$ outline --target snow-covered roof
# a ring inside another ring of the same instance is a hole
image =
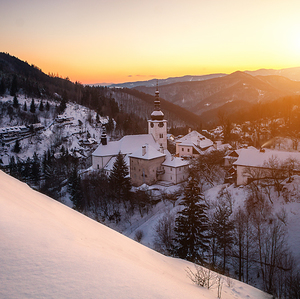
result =
[[[176,141],[176,143],[180,143],[180,145],[185,146],[195,146],[201,149],[202,150],[207,148],[211,146],[213,146],[213,141],[212,141],[196,131],[193,131]]]
[[[268,149],[258,150],[254,148],[249,148],[245,149],[241,149],[239,152],[239,156],[236,162],[232,163],[235,165],[245,166],[260,167],[264,167],[267,162],[271,159],[278,159],[281,163],[291,159],[300,162],[300,152],[291,152],[274,150]]]
[[[140,159],[149,160],[157,158],[166,156],[167,155],[163,153],[158,150],[152,146],[147,144],[145,144],[138,148],[134,153],[129,155],[129,157],[137,158]]]
[[[151,115],[152,116],[164,116],[164,113],[163,112],[159,110],[159,111],[156,110],[152,112]]]
[[[118,141],[113,141],[109,142],[105,145],[100,144],[97,149],[93,152],[92,156],[111,156],[116,155],[120,152],[123,154],[131,154],[138,150],[143,145],[147,143],[148,145],[153,147],[158,150],[159,146],[155,141],[152,135],[150,134],[141,134],[139,135],[127,135]]]
[[[184,166],[189,165],[189,161],[181,159],[182,158],[177,157],[167,156],[165,161],[162,164],[162,166],[167,166],[177,168],[175,167],[180,167]]]

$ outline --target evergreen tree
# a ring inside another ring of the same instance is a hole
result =
[[[83,211],[84,207],[84,203],[82,190],[81,185],[81,180],[76,167],[74,167],[70,177],[69,176],[68,185],[68,192],[69,192],[71,196],[71,200],[73,203],[73,208],[78,211],[81,212]]]
[[[42,111],[40,112],[44,111],[44,106],[42,101],[41,99],[39,107],[39,111]]]
[[[45,111],[49,111],[50,109],[50,105],[48,101],[47,101],[45,109],[47,110]]]
[[[18,153],[20,152],[21,148],[19,140],[17,139],[14,146],[13,151],[13,152]]]
[[[3,77],[2,79],[1,77],[0,88],[0,95],[4,95],[6,91],[6,87],[4,81]]]
[[[23,110],[26,111],[27,111],[27,105],[26,101],[25,101]]]
[[[36,152],[34,152],[32,160],[31,171],[31,176],[35,183],[37,183],[39,181],[40,175],[40,161],[38,156]]]
[[[15,162],[15,157],[13,156],[10,157],[9,165],[9,169],[10,175],[16,177],[17,175],[17,166]]]
[[[12,81],[11,87],[10,90],[10,94],[11,96],[15,96],[16,93],[18,88],[17,85],[17,79],[16,75],[14,75]]]
[[[208,247],[208,239],[207,232],[208,228],[207,205],[204,200],[204,197],[200,191],[199,184],[192,172],[191,175],[184,190],[184,197],[180,205],[184,206],[183,210],[180,211],[175,221],[175,236],[176,234],[174,252],[176,256],[190,261],[203,263],[204,259],[204,253]]]
[[[221,251],[223,256],[223,273],[226,269],[226,260],[228,253],[231,248],[234,239],[233,236],[234,224],[231,218],[232,210],[232,202],[230,193],[226,189],[221,189],[218,195],[218,203],[216,207],[212,222],[213,222],[213,230],[215,235],[216,241],[218,247]]]
[[[35,104],[33,97],[31,103],[30,107],[30,111],[31,113],[35,113],[36,110],[35,105]]]
[[[131,186],[131,184],[129,176],[129,171],[124,158],[120,151],[118,154],[109,178],[109,182],[112,189],[117,200],[121,200],[125,201],[130,198],[129,197]]]
[[[16,95],[14,95],[13,103],[13,107],[16,108],[20,107],[19,106],[19,104],[18,99]]]

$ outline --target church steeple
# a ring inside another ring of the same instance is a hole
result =
[[[157,79],[157,84],[155,94],[154,106],[154,110],[151,115],[151,119],[154,120],[162,120],[164,119],[164,115],[162,111],[161,110],[160,105],[160,101],[158,87],[158,81]]]
[[[155,94],[154,106],[154,110],[151,114],[151,118],[148,122],[148,134],[152,134],[154,139],[163,149],[167,149],[167,120],[164,119],[164,114],[161,110],[160,105],[160,101],[158,87],[158,79]]]

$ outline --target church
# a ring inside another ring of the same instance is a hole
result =
[[[155,93],[154,110],[151,114],[151,117],[148,121],[148,134],[130,135],[126,135],[118,141],[108,141],[104,128],[101,138],[101,143],[92,155],[92,169],[103,169],[108,176],[119,152],[123,155],[128,167],[132,185],[139,186],[143,184],[152,185],[160,181],[176,184],[185,181],[188,177],[189,162],[181,158],[171,155],[167,148],[167,120],[164,119],[164,113],[161,111],[158,86]]]

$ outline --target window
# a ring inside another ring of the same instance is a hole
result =
[[[159,122],[158,126],[161,127],[165,126],[164,125],[164,123],[163,122]]]
[[[159,138],[163,138],[163,134],[159,134]]]
[[[188,147],[187,151],[190,152],[190,149]]]
[[[184,148],[182,148],[182,151],[184,151]]]
[[[99,169],[99,164],[97,164],[97,169]]]

